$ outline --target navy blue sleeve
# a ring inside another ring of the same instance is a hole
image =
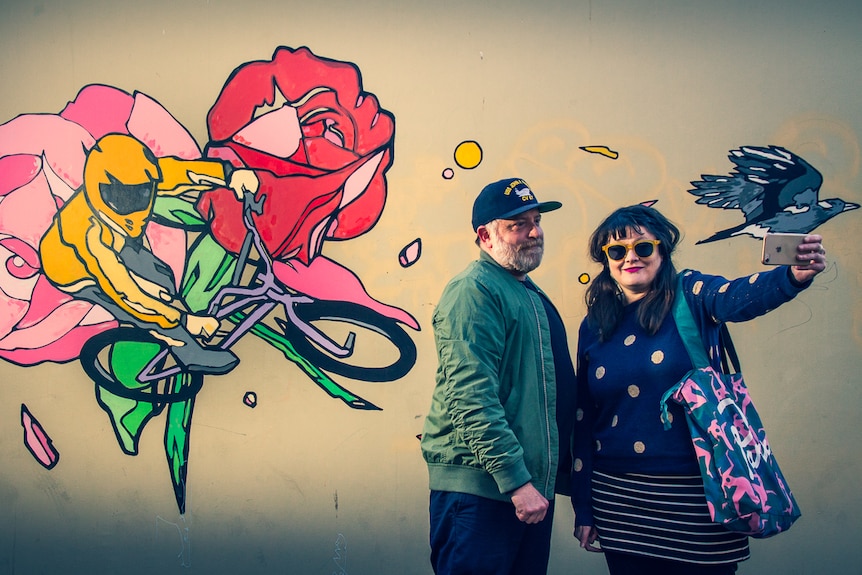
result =
[[[798,294],[809,286],[811,282],[801,285],[796,283],[788,267],[781,266],[776,268],[731,280],[718,276],[708,275],[697,271],[687,270],[683,272],[683,291],[700,331],[702,339],[709,352],[710,360],[715,368],[719,368],[720,357],[718,353],[719,327],[722,323],[747,321],[765,314],[794,298]]]
[[[577,349],[577,364],[575,369],[577,382],[577,405],[574,432],[572,487],[572,504],[576,517],[575,526],[593,525],[591,476],[593,468],[593,432],[595,416],[595,406],[588,384],[589,359],[585,351],[596,336],[588,327],[586,318],[580,325]]]

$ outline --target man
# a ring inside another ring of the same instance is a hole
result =
[[[575,378],[562,320],[551,303],[526,275],[541,263],[543,248],[542,213],[561,208],[561,202],[539,202],[523,179],[509,178],[486,185],[473,204],[472,222],[481,256],[448,283],[433,316],[433,327],[439,362],[431,408],[424,425],[421,448],[429,469],[431,562],[436,574],[537,575],[547,571],[552,526],[555,483],[560,493],[568,486],[570,430],[573,426]]]
[[[194,336],[212,336],[220,323],[215,317],[186,313],[176,291],[176,284],[170,267],[156,257],[149,248],[146,233],[147,224],[152,219],[155,199],[158,194],[177,194],[182,190],[202,189],[191,178],[227,179],[232,190],[240,198],[244,189],[257,190],[257,179],[250,170],[233,170],[217,160],[183,160],[172,157],[157,158],[141,141],[124,134],[108,134],[100,139],[89,152],[84,167],[83,184],[60,209],[39,245],[43,272],[56,288],[75,297],[100,305],[120,321],[141,327],[171,346],[173,355],[187,370],[216,374],[228,373],[240,361],[231,351],[203,348]]]

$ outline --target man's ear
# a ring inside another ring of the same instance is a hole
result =
[[[486,243],[490,237],[490,233],[485,225],[480,225],[477,229],[477,235],[479,239],[482,244]]]

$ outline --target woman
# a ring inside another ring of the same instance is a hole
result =
[[[724,575],[734,573],[738,562],[749,558],[747,537],[729,531],[710,520],[696,457],[686,425],[675,425],[666,432],[660,420],[659,402],[662,395],[693,367],[671,314],[678,281],[672,255],[680,239],[680,230],[656,210],[638,205],[615,210],[592,234],[589,245],[591,258],[603,267],[586,292],[587,316],[580,327],[578,345],[578,414],[572,499],[576,514],[575,535],[584,549],[604,552],[611,575],[638,574]],[[747,321],[783,304],[810,285],[812,278],[827,266],[820,235],[808,235],[798,249],[799,266],[781,267],[731,281],[693,271],[683,274],[683,291],[715,368],[719,368],[718,337],[720,323]],[[669,406],[675,421],[686,421],[681,406]]]

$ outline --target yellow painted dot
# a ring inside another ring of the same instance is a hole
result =
[[[580,458],[576,458],[574,462],[573,467],[575,472],[580,472],[583,468],[583,462]]]
[[[756,283],[759,277],[759,273],[755,273],[749,277],[749,283],[752,284]]]
[[[662,363],[664,358],[664,354],[662,350],[656,350],[651,356],[651,361],[656,365],[658,365]]]
[[[634,334],[627,336],[624,341],[624,345],[627,346],[631,346],[636,341],[636,337]]]
[[[580,284],[585,285],[589,283],[590,279],[591,279],[589,274],[587,273],[583,273],[579,276],[578,280]]]
[[[638,397],[640,393],[640,388],[636,385],[633,384],[628,387],[628,394],[633,398],[634,398]]]
[[[606,370],[604,366],[598,366],[595,372],[595,375],[597,379],[601,379],[605,376]]]
[[[719,293],[724,293],[729,289],[730,285],[730,283],[725,283],[718,289]]]
[[[698,295],[701,291],[703,287],[703,282],[701,281],[697,281],[693,286],[692,291],[694,295]]]
[[[616,414],[612,419],[612,424],[611,422],[612,427],[616,427],[618,425],[619,421],[619,418]]]
[[[454,158],[459,167],[466,169],[472,169],[477,167],[482,161],[482,150],[478,143],[474,141],[469,140],[460,143],[455,149]]]
[[[635,452],[640,454],[644,453],[646,448],[644,443],[640,441],[638,441],[634,443],[633,447]]]

